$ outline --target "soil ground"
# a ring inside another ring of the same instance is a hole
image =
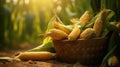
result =
[[[58,61],[54,59],[53,60],[43,61],[30,61],[32,60],[26,61],[6,61],[4,60],[0,61],[0,67],[99,67],[97,66],[89,66],[81,65],[80,63],[70,64]],[[4,50],[6,51],[0,51],[0,57],[14,57],[16,53],[20,52],[21,51],[23,50],[12,50],[8,51]]]
[[[51,59],[53,60],[43,61],[30,61],[32,60],[26,61],[6,61],[2,60],[2,62],[0,59],[0,67],[100,67],[98,66],[91,66],[81,65],[81,64],[77,62],[73,64],[66,63],[58,61],[55,59]],[[15,55],[19,52],[24,51],[31,48],[32,47],[24,48],[25,47],[30,46],[28,45],[25,46],[22,46],[19,48],[12,49],[0,50],[0,57],[11,57],[11,58],[15,57]],[[119,67],[120,67],[120,66],[116,66]]]

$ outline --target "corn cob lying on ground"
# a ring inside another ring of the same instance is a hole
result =
[[[22,60],[46,60],[53,59],[55,55],[56,54],[54,54],[50,52],[45,51],[41,52],[22,52],[17,56],[14,58],[18,58]]]

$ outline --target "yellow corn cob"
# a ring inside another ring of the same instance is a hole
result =
[[[57,29],[51,29],[49,32],[45,33],[45,36],[51,36],[53,40],[59,40],[64,39],[68,37],[68,33],[67,35],[64,31]]]
[[[59,29],[63,31],[68,34],[70,33],[70,29],[68,28],[63,24],[59,23],[56,21],[54,22],[52,23],[54,24],[52,24],[54,28]]]
[[[119,31],[120,29],[120,22],[119,22],[114,26],[116,26]]]
[[[89,22],[92,18],[92,17],[89,13],[89,11],[85,11],[83,15],[81,16],[79,20],[83,28],[86,24],[90,23]]]
[[[108,65],[111,66],[115,67],[115,66],[119,64],[119,61],[117,57],[115,56],[111,56],[108,60]]]
[[[40,52],[23,52],[21,53],[17,56],[14,58],[18,58],[22,60],[48,60],[53,58],[54,56],[55,55],[50,52],[44,51]]]
[[[95,21],[93,28],[95,31],[96,36],[99,37],[101,35],[102,27],[102,22],[101,17],[98,17]]]
[[[68,36],[68,40],[72,41],[77,39],[77,38],[80,34],[81,31],[78,26],[75,26],[72,31]]]
[[[108,14],[110,10],[106,9],[103,9],[100,13],[98,17],[101,17],[102,20],[105,20],[107,15]]]
[[[95,22],[98,17],[101,17],[102,20],[105,20],[107,15],[110,11],[111,10],[104,9],[102,10],[98,13],[97,13],[95,17],[93,17],[90,21],[85,27],[85,28],[89,28],[93,27],[93,26]]]
[[[88,28],[84,30],[80,35],[80,39],[87,39],[91,38],[94,33],[94,29],[90,28]]]
[[[78,22],[80,22],[78,18],[72,18],[70,21],[74,24]]]

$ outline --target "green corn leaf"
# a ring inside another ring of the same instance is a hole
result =
[[[106,0],[101,0],[101,10],[106,9]]]
[[[102,33],[101,36],[103,38],[107,36],[110,31],[106,28],[105,28]]]
[[[44,42],[40,45],[27,51],[28,52],[35,52],[44,51],[55,52],[53,44],[51,37],[47,37],[42,41]]]
[[[101,63],[100,67],[106,67],[107,65],[108,58],[113,54],[117,46],[118,45],[114,45],[114,46],[107,54],[103,59],[102,63]]]
[[[100,66],[101,67],[106,67],[107,63],[107,62],[109,58],[110,57],[115,54],[117,53],[114,51],[118,51],[120,49],[118,47],[120,42],[119,41],[120,38],[119,37],[117,32],[113,32],[109,40],[108,47],[108,52],[105,57],[104,57],[102,62]]]
[[[93,26],[95,21],[97,18],[99,14],[99,13],[94,17],[93,17],[91,21],[90,20],[89,24],[86,25],[85,28],[88,28]]]
[[[108,12],[105,18],[103,25],[103,31],[101,37],[103,37],[103,38],[107,36],[108,35],[110,31],[108,27],[109,27],[109,25],[111,18],[115,15],[114,11],[110,10],[108,10]]]
[[[56,20],[56,16],[55,16],[53,17],[52,17],[47,26],[46,32],[47,32],[51,29],[53,28],[52,25],[52,23]]]
[[[42,44],[36,47],[29,50],[27,51],[29,52],[42,51],[56,52],[54,50],[53,41],[52,43],[52,38],[51,37],[47,37],[43,40]],[[48,32],[51,28],[52,30],[52,22],[54,22],[56,18],[55,15],[49,22],[47,28],[46,32]]]

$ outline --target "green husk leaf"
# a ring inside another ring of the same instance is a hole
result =
[[[34,48],[27,51],[28,52],[33,52],[44,51],[55,52],[54,49],[53,43],[51,37],[47,37],[42,41],[44,42],[40,45]]]
[[[106,9],[106,0],[101,0],[101,10]]]
[[[102,33],[101,36],[103,38],[107,36],[110,31],[106,28],[105,28]]]
[[[86,25],[85,28],[88,28],[93,26],[95,21],[97,18],[99,14],[99,13],[94,17],[93,17],[91,21],[90,20],[89,24]]]
[[[109,58],[113,53],[115,50],[117,46],[118,45],[114,45],[114,46],[107,54],[103,59],[102,63],[101,63],[100,67],[107,67],[107,62]]]
[[[111,22],[109,22],[114,15],[115,15],[114,11],[110,10],[108,10],[108,12],[106,16],[106,19],[104,20],[103,27],[103,31],[101,35],[102,38],[103,36],[103,38],[107,36],[111,30],[108,28],[110,23]]]
[[[117,49],[119,45],[119,38],[120,40],[118,33],[117,32],[113,32],[109,40],[108,47],[108,52],[104,58],[103,59],[102,63],[101,63],[100,67],[106,67],[107,63],[108,60],[110,56],[114,55],[116,52],[115,53],[116,49],[118,52],[118,49]]]
[[[27,51],[28,52],[34,52],[39,51],[43,51],[56,52],[54,50],[53,41],[52,43],[52,38],[50,37],[46,37],[43,41],[41,45],[38,46]],[[49,22],[47,28],[46,32],[47,32],[51,29],[53,28],[52,25],[52,21],[53,23],[56,19],[55,15]]]
[[[53,17],[52,17],[47,26],[46,32],[47,32],[51,29],[53,28],[52,25],[52,23],[56,20],[56,16],[55,16]]]

